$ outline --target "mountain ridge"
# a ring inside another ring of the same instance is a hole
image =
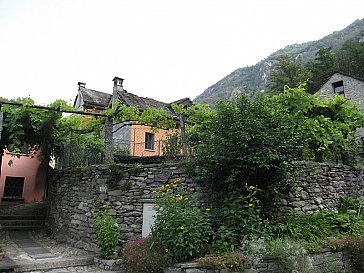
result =
[[[201,102],[213,105],[217,101],[223,99],[231,99],[236,97],[236,95],[243,94],[251,95],[251,90],[262,90],[266,89],[268,83],[271,70],[274,65],[278,60],[279,56],[286,54],[293,58],[300,58],[305,62],[314,59],[316,53],[320,48],[331,47],[333,51],[338,50],[346,40],[352,39],[364,41],[364,19],[358,19],[351,23],[350,25],[339,31],[335,31],[318,40],[297,44],[292,44],[285,47],[274,52],[264,59],[252,66],[248,66],[236,69],[228,75],[209,87],[194,99],[195,102]]]

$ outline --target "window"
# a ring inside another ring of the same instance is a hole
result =
[[[145,149],[152,150],[154,150],[154,134],[152,133],[145,133]]]
[[[15,200],[22,199],[23,197],[23,190],[25,177],[14,177],[6,176],[5,183],[4,193],[3,197],[4,199]]]
[[[345,96],[344,92],[344,88],[343,81],[339,81],[334,83],[333,84],[334,92],[337,94],[344,96]]]

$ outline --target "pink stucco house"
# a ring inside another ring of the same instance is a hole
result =
[[[6,150],[5,150],[2,158],[0,178],[0,203],[4,201],[24,201],[26,204],[34,201],[43,201],[46,190],[46,178],[48,163],[46,160],[42,160],[42,156],[39,156],[39,151],[36,155],[24,154],[18,157]],[[8,163],[11,159],[12,163],[10,167]]]

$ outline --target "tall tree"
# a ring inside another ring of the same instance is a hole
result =
[[[364,43],[359,41],[351,40],[347,40],[344,44],[340,50],[336,53],[335,58],[335,66],[337,71],[361,78],[364,78]]]
[[[331,51],[331,47],[327,48],[322,48],[317,51],[315,55],[316,56],[314,61],[308,62],[306,66],[311,72],[312,77],[308,83],[308,92],[315,93],[330,76],[334,73],[335,69],[335,54]]]
[[[309,69],[304,66],[301,60],[293,60],[287,55],[283,55],[279,57],[279,61],[276,64],[271,74],[270,84],[269,85],[272,93],[279,93],[283,92],[286,86],[292,87],[296,87],[305,82],[309,81],[312,75]]]

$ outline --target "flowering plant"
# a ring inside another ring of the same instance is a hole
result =
[[[198,206],[195,198],[191,190],[181,185],[177,179],[169,183],[164,185],[158,190],[155,198],[156,206],[156,213],[154,226],[152,230],[152,235],[157,244],[161,246],[173,262],[179,262],[186,261],[204,254],[206,247],[212,236],[212,231],[209,213],[209,209],[201,210]]]
[[[125,245],[122,254],[122,258],[127,269],[127,273],[156,273],[163,272],[163,269],[167,264],[165,255],[161,249],[157,249],[153,243],[150,237],[146,237],[129,243]]]

